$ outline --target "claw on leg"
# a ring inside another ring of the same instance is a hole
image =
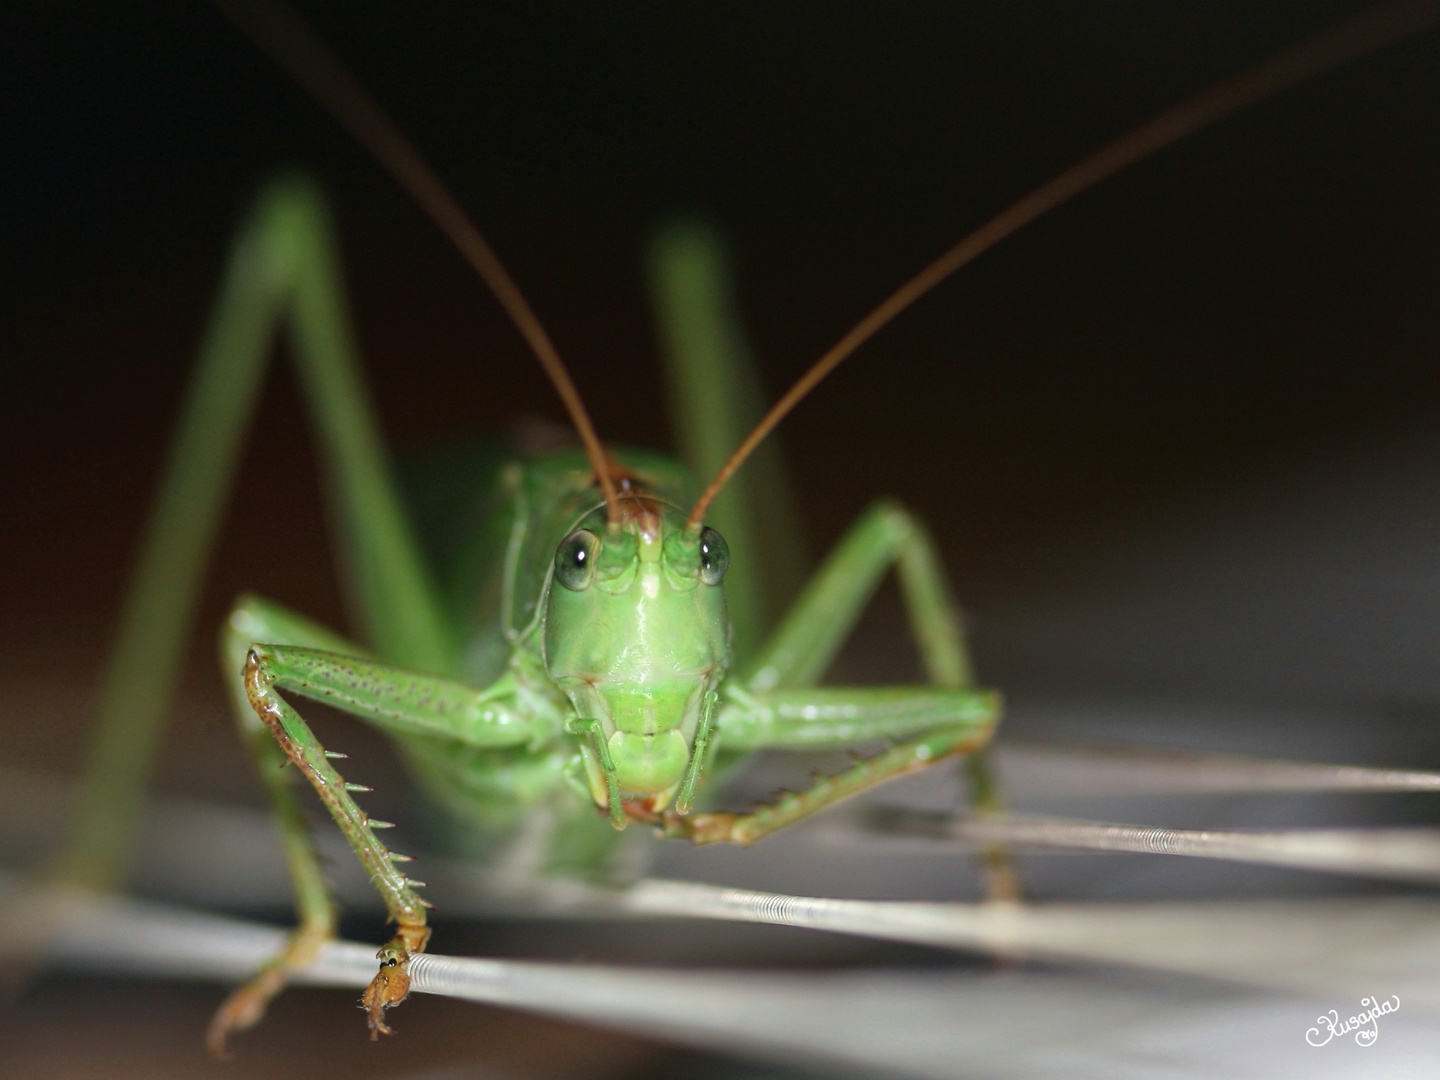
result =
[[[1014,903],[1022,898],[1023,892],[1018,871],[1013,860],[1005,849],[997,846],[985,849],[981,856],[982,867],[984,871],[985,899],[993,903]]]
[[[216,1059],[225,1060],[230,1057],[226,1044],[230,1033],[246,1030],[256,1025],[263,1017],[269,1002],[283,989],[286,981],[285,974],[279,966],[265,968],[255,978],[230,994],[213,1016],[207,1030],[206,1043],[209,1051]]]
[[[43,967],[52,946],[62,930],[67,917],[83,916],[83,906],[91,895],[41,879],[30,879],[0,898],[0,1009],[16,1002]]]
[[[408,997],[410,986],[409,961],[424,950],[429,934],[428,928],[402,926],[392,940],[377,953],[380,964],[379,970],[362,995],[361,1005],[367,1014],[367,1024],[372,1042],[382,1034],[389,1035],[394,1033],[384,1020],[385,1010],[401,1003]]]
[[[291,973],[309,964],[328,941],[334,937],[333,925],[328,922],[296,930],[282,952],[267,964],[248,982],[230,994],[214,1015],[207,1030],[206,1044],[212,1056],[221,1060],[229,1059],[226,1041],[231,1034],[251,1028],[262,1019],[270,1001],[284,989]]]

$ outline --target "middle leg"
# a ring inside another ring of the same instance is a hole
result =
[[[860,742],[884,739],[899,740],[874,757],[863,759],[838,774],[823,778],[804,791],[786,793],[773,804],[742,814],[713,812],[685,815],[676,810],[666,813],[660,822],[664,835],[704,843],[723,842],[748,844],[835,803],[898,776],[922,770],[945,758],[976,753],[989,742],[1000,711],[999,695],[984,691],[913,686],[848,688],[810,687],[740,695],[723,709],[716,725],[730,749],[783,748],[846,748]]]
[[[973,688],[973,669],[966,646],[962,624],[933,541],[922,523],[903,506],[883,500],[870,508],[849,530],[810,581],[776,632],[742,673],[742,685],[757,695],[780,688],[813,685],[829,666],[883,577],[892,567],[896,570],[909,621],[927,676],[933,685],[958,691]],[[977,747],[963,758],[972,807],[983,814],[999,810],[999,793],[985,749]],[[1019,882],[1012,862],[1002,848],[992,847],[980,854],[986,873],[986,894],[992,899],[1012,899],[1019,895]],[[721,726],[719,740],[725,742],[725,730]]]

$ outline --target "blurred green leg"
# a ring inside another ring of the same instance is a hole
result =
[[[741,669],[741,683],[753,691],[815,683],[826,671],[888,570],[896,568],[915,637],[928,675],[938,685],[957,687],[972,685],[971,670],[954,604],[929,535],[913,514],[893,502],[882,501],[872,506],[851,526],[812,577],[782,623],[747,667]]]
[[[732,295],[731,274],[723,243],[713,229],[698,220],[674,221],[655,233],[649,250],[649,274],[669,397],[673,430],[681,455],[701,486],[707,483],[761,417],[768,402]],[[712,505],[706,521],[726,538],[733,556],[726,580],[726,594],[733,630],[732,654],[743,664],[780,616],[806,571],[800,525],[778,442],[773,437],[758,449]]]
[[[897,572],[910,623],[928,677],[937,686],[959,689],[973,686],[972,667],[965,644],[961,621],[934,544],[923,524],[904,507],[883,500],[870,508],[849,530],[813,576],[783,622],[741,676],[742,683],[753,692],[814,684],[825,672],[885,573],[893,566]],[[973,808],[982,813],[999,809],[998,791],[986,755],[979,751],[965,758]],[[987,894],[994,900],[1018,896],[1018,882],[1011,861],[1001,849],[993,848],[981,853],[987,872]]]
[[[455,647],[393,485],[371,408],[364,394],[341,288],[333,234],[322,199],[311,183],[294,177],[275,181],[263,191],[235,243],[144,538],[101,687],[93,736],[83,774],[72,839],[57,868],[62,881],[96,889],[116,888],[129,873],[139,814],[164,715],[173,703],[178,670],[192,632],[197,596],[276,332],[287,327],[310,408],[315,417],[353,602],[368,640],[381,653],[417,667],[446,668]]]

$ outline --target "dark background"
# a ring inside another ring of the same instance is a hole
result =
[[[489,234],[558,340],[607,438],[665,447],[668,441],[639,259],[647,229],[678,209],[706,213],[731,237],[747,316],[772,392],[778,392],[877,300],[946,245],[1051,174],[1161,109],[1357,7],[1344,4],[921,5],[885,14],[866,6],[636,7],[610,12],[553,4],[392,6],[305,4],[304,14],[390,109]],[[1440,385],[1435,361],[1440,77],[1431,33],[1306,84],[1165,152],[1030,228],[937,292],[840,370],[782,428],[816,553],[877,493],[897,494],[933,521],[968,606],[982,612],[1068,588],[1075,564],[1177,513],[1225,501],[1258,475],[1323,469],[1402,431],[1432,429]],[[265,58],[203,4],[90,5],[8,5],[5,19],[3,218],[7,404],[3,452],[8,622],[72,636],[79,618],[106,621],[117,592],[232,228],[259,182],[280,165],[304,164],[333,192],[370,372],[387,429],[401,450],[458,430],[490,431],[522,414],[562,418],[552,393],[493,303],[406,198]],[[318,540],[307,437],[287,373],[277,374],[239,498],[264,516],[234,515],[235,528],[256,530],[224,552],[216,605],[243,582],[337,618]]]
[[[896,494],[931,520],[970,614],[985,677],[1007,689],[1023,725],[1027,703],[1165,699],[1213,709],[1328,711],[1337,726],[1315,745],[1245,729],[1239,743],[1307,757],[1317,744],[1406,765],[1435,764],[1433,628],[1440,613],[1440,559],[1429,551],[1440,516],[1440,35],[1432,31],[1267,101],[1145,162],[1037,223],[941,288],[852,359],[782,427],[815,555],[877,494]],[[730,237],[750,331],[775,394],[887,292],[943,248],[1043,180],[1163,108],[1362,6],[1349,3],[772,5],[382,4],[302,3],[303,14],[399,121],[487,232],[556,339],[607,439],[669,445],[641,270],[646,232],[677,210],[705,213]],[[319,176],[336,203],[363,349],[387,431],[402,451],[455,431],[492,431],[522,415],[562,418],[552,393],[494,303],[419,213],[287,78],[205,5],[51,2],[0,10],[0,320],[5,342],[0,477],[5,765],[55,771],[71,769],[106,634],[232,228],[259,184],[279,166],[301,164]],[[215,626],[236,591],[251,586],[337,624],[344,620],[325,549],[308,434],[288,372],[276,369],[205,599],[204,626]],[[206,631],[194,654],[164,784],[197,795],[248,798],[252,782],[223,720]],[[871,638],[883,653],[900,628],[894,602],[882,600]]]

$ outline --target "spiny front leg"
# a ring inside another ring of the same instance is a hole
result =
[[[322,920],[304,920],[288,939],[285,948],[268,962],[248,981],[230,994],[213,1016],[207,1030],[206,1043],[211,1055],[222,1060],[229,1058],[227,1043],[230,1035],[254,1027],[262,1019],[271,1000],[285,988],[291,974],[309,964],[335,935],[333,914]]]
[[[298,713],[280,695],[280,691],[326,702],[395,737],[484,749],[529,745],[544,729],[517,707],[512,682],[504,677],[482,692],[460,682],[326,649],[274,644],[245,646],[243,684],[247,709],[262,722],[267,741],[278,747],[313,787],[340,828],[385,903],[397,933],[378,955],[382,965],[363,998],[372,1038],[389,1031],[383,1011],[402,1002],[409,992],[409,960],[424,950],[429,936],[425,912],[429,906],[413,891],[424,884],[409,879],[394,866],[408,857],[391,853],[373,834],[387,823],[372,821],[355,803],[349,792],[369,789],[346,783],[333,768],[328,755]],[[277,979],[264,973],[245,990],[263,1002],[279,988],[291,967],[281,967]]]
[[[288,668],[269,646],[256,646],[247,653],[243,685],[252,707],[290,761],[294,763],[320,796],[380,893],[397,928],[394,938],[377,954],[381,968],[361,998],[372,1040],[392,1031],[384,1022],[384,1011],[404,1001],[409,991],[408,963],[413,956],[423,951],[429,936],[425,913],[428,906],[413,890],[422,883],[410,880],[393,865],[405,857],[393,854],[375,836],[374,829],[386,823],[373,822],[355,803],[349,792],[366,788],[346,783],[330,763],[329,757],[305,722],[276,692],[275,682]],[[322,940],[296,935],[287,950],[227,1001],[211,1027],[211,1045],[222,1048],[226,1033],[256,1022],[270,999],[283,988],[288,973],[312,958]]]
[[[232,696],[232,707],[243,742],[251,754],[276,822],[295,896],[298,925],[281,953],[263,966],[253,979],[232,993],[214,1015],[206,1038],[210,1051],[217,1058],[227,1057],[225,1044],[229,1034],[256,1026],[270,1001],[282,990],[290,974],[308,964],[335,935],[335,911],[309,829],[300,807],[294,769],[284,769],[289,760],[251,705],[242,675],[253,642],[281,640],[334,651],[358,653],[361,647],[306,617],[260,597],[247,595],[241,597],[223,627],[220,640],[220,667]]]

